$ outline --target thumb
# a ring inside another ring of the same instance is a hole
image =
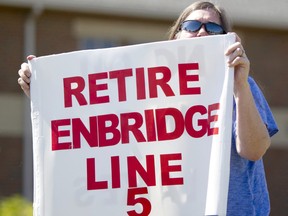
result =
[[[36,57],[37,56],[32,55],[28,55],[30,56],[27,56],[27,60],[29,60],[29,61]]]

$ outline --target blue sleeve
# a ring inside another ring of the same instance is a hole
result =
[[[253,95],[256,106],[260,115],[268,130],[270,137],[271,137],[278,132],[278,128],[273,116],[273,115],[267,102],[262,92],[256,83],[253,78],[249,77],[248,81]]]

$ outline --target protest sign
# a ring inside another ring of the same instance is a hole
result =
[[[207,215],[225,215],[227,202],[231,137],[233,80],[233,69],[227,67],[227,58],[223,52],[236,40],[232,34],[194,39],[186,39],[104,49],[79,51],[35,58],[30,62],[32,74],[31,83],[31,112],[33,132],[34,176],[34,215],[38,216],[119,215],[141,216],[150,215],[164,216]]]

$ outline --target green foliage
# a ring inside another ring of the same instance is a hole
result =
[[[33,212],[32,203],[26,200],[22,197],[19,195],[13,195],[13,196],[3,199],[0,200],[0,216],[32,216],[33,214]]]

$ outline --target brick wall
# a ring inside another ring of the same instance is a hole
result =
[[[288,107],[288,71],[287,62],[288,56],[287,52],[288,48],[288,30],[285,31],[264,29],[238,28],[244,37],[245,50],[250,60],[251,64],[252,74],[253,76],[261,86],[266,97],[270,105],[277,107]]]
[[[0,137],[0,198],[4,196],[9,196],[9,195],[18,193],[18,194],[22,192],[22,160],[23,162],[22,153],[22,148],[21,139],[19,138],[5,137],[1,136],[3,137]]]
[[[268,189],[270,194],[271,208],[271,216],[277,216],[286,215],[288,211],[288,168],[287,170],[288,164],[288,149],[284,149],[270,148],[266,154],[264,158],[264,162],[265,166]]]
[[[17,73],[19,66],[22,61],[23,49],[23,28],[25,17],[25,10],[16,10],[9,8],[4,8],[0,7],[0,30],[1,28],[0,41],[1,46],[0,53],[1,58],[0,65],[0,93],[2,94],[9,93],[22,94],[20,89],[17,84],[18,75]],[[8,135],[0,133],[0,198],[3,196],[7,196],[16,193],[20,193],[22,190],[22,140],[20,135]],[[0,118],[0,124],[5,124],[2,119],[2,122]],[[0,107],[2,102],[4,101],[0,101]]]
[[[37,26],[37,55],[41,56],[46,55],[61,53],[65,52],[74,51],[77,49],[77,39],[73,37],[72,28],[73,17],[74,18],[72,14],[66,13],[55,12],[47,11],[42,14],[38,19]]]
[[[0,42],[1,46],[0,53],[1,58],[0,65],[1,68],[0,73],[0,93],[9,92],[16,92],[21,93],[19,87],[14,82],[19,78],[17,73],[19,66],[22,61],[23,55],[23,29],[26,12],[25,10],[14,10],[7,8],[0,8],[0,28],[1,32],[0,37]]]

